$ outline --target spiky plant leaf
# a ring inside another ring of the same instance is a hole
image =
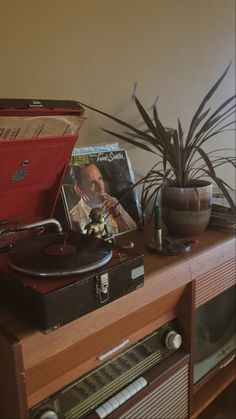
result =
[[[223,193],[229,204],[233,213],[235,213],[235,206],[234,202],[229,193],[226,187],[225,186],[225,182],[220,178],[216,176],[211,172],[207,170],[203,169],[202,169],[216,184]]]
[[[135,145],[145,150],[153,153],[156,154],[151,148],[142,143],[136,141],[123,135],[109,130],[103,129],[103,131],[112,135],[113,136],[133,145]]]
[[[150,131],[153,135],[155,139],[160,141],[158,132],[147,112],[145,110],[141,103],[139,101],[137,97],[135,95],[135,102],[138,109],[143,119]]]
[[[202,148],[198,147],[195,147],[196,149],[199,153],[207,165],[209,169],[212,174],[216,175],[215,172],[214,168],[209,157],[207,155]]]
[[[194,115],[190,124],[189,133],[188,133],[186,142],[188,143],[191,139],[194,132],[198,125],[199,117],[206,104],[210,99],[213,95],[223,80],[227,73],[230,67],[231,63],[230,61],[226,69],[213,86],[210,90],[205,96],[199,106],[195,114]]]
[[[148,141],[150,141],[150,135],[148,135],[148,139],[144,134],[144,131],[142,131],[138,129],[134,126],[122,120],[107,113],[90,106],[81,102],[80,103],[81,105],[86,107],[112,120],[120,125],[125,127],[136,133],[140,136],[142,136]]]
[[[222,115],[220,115],[221,110],[225,109],[229,104],[233,100],[236,98],[236,95],[233,95],[222,103],[216,110],[216,111],[212,113],[202,126],[200,130],[196,135],[196,138],[198,138],[201,134],[206,132],[209,128],[211,128],[214,123],[218,120],[222,118]],[[235,109],[235,104],[227,110],[226,113],[231,110],[234,109]]]

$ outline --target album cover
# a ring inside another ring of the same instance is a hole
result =
[[[105,216],[105,221],[109,234],[114,235],[137,229],[139,221],[139,203],[136,190],[134,186],[134,177],[127,151],[119,148],[115,144],[110,146],[102,145],[74,149],[65,178],[62,190],[62,198],[65,212],[69,221],[70,228],[79,232],[86,233],[86,228],[91,221],[91,212],[92,208],[102,208]]]

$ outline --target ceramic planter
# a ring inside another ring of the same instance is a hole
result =
[[[212,200],[212,186],[210,182],[204,181],[199,181],[194,187],[180,188],[182,187],[166,186],[161,189],[161,197],[162,217],[169,234],[175,236],[181,237],[194,236],[201,234],[207,227],[210,220]]]

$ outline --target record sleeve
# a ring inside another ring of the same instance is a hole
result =
[[[43,137],[77,135],[86,118],[84,116],[84,110],[78,102],[67,100],[18,99],[12,99],[0,98],[0,140],[14,140],[30,138],[30,139]]]
[[[92,208],[96,207],[103,208],[105,216],[105,220],[109,233],[114,236],[120,234],[137,229],[139,223],[140,209],[136,188],[134,186],[134,177],[129,158],[126,150],[122,149],[116,144],[105,145],[101,144],[96,146],[75,148],[72,154],[65,178],[62,190],[62,194],[65,211],[68,216],[69,224],[71,229],[81,232],[86,232],[86,227],[91,221],[89,214]]]

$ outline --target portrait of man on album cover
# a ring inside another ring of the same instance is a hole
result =
[[[104,220],[108,231],[111,236],[137,229],[139,218],[139,204],[136,190],[134,187],[133,174],[128,156],[126,150],[120,149],[98,151],[94,147],[92,151],[83,154],[82,149],[76,149],[71,158],[65,178],[63,188],[63,198],[68,217],[70,228],[79,232],[86,233],[86,227],[91,221],[90,215],[93,208],[101,208],[104,214]]]

